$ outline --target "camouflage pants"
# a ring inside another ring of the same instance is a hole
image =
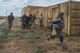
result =
[[[63,36],[63,31],[61,30],[56,30],[56,32],[58,36],[58,37]]]
[[[64,35],[62,30],[56,30],[57,35],[61,43],[65,42],[64,41],[64,39],[63,35]]]
[[[8,21],[8,29],[11,30],[12,26],[12,21]]]

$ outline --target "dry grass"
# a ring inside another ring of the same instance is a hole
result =
[[[3,16],[0,16],[0,20],[5,19],[7,17]]]
[[[66,36],[64,37],[65,41],[64,41],[66,45],[67,49],[62,49],[60,45],[59,46],[59,42],[58,38],[56,38],[52,40],[48,41],[46,40],[48,32],[49,33],[51,33],[44,28],[40,28],[38,27],[34,29],[33,26],[31,30],[17,30],[16,32],[16,29],[12,29],[10,33],[9,31],[8,33],[7,28],[8,27],[6,23],[5,23],[1,25],[0,28],[0,53],[80,53],[80,36],[76,37],[78,36]],[[19,26],[18,28],[20,28]]]

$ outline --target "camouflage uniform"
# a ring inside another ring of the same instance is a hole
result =
[[[56,31],[58,38],[59,36],[61,46],[64,46],[63,39],[63,31],[62,31],[64,27],[64,19],[60,17],[56,17],[56,19],[57,23],[53,25]]]
[[[11,30],[13,19],[14,21],[14,16],[13,15],[9,15],[7,18],[9,27],[9,30]]]

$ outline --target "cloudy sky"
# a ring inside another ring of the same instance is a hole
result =
[[[4,16],[9,15],[10,12],[13,12],[15,16],[20,16],[21,14],[21,9],[26,6],[30,5],[35,6],[47,6],[56,4],[62,2],[69,1],[67,0],[0,0],[0,16]]]

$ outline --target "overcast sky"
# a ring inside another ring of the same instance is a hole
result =
[[[30,5],[35,6],[48,6],[56,4],[62,2],[69,1],[67,0],[0,0],[0,16],[5,16],[7,14],[8,16],[10,12],[13,12],[15,16],[20,16],[21,14],[21,9],[26,6]],[[7,13],[6,14],[6,12],[7,12]],[[80,0],[79,0],[79,1],[80,1]]]

